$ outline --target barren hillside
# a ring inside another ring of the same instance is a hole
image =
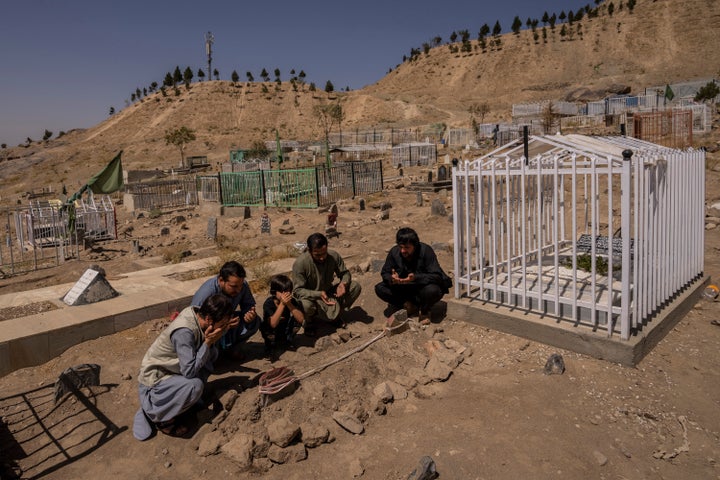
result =
[[[449,112],[451,121],[468,122],[467,105],[471,102],[488,102],[492,109],[492,116],[508,120],[512,103],[565,98],[581,87],[597,92],[598,99],[620,86],[630,87],[633,93],[641,93],[645,87],[717,75],[720,65],[718,34],[720,30],[720,3],[714,0],[673,1],[669,0],[639,0],[632,14],[625,8],[609,16],[603,5],[599,16],[590,20],[587,16],[566,30],[574,32],[561,35],[561,25],[557,24],[554,30],[547,26],[547,43],[543,40],[541,23],[538,27],[538,38],[536,42],[530,30],[502,35],[500,49],[488,47],[484,53],[474,45],[472,53],[451,53],[447,46],[435,47],[429,55],[421,54],[416,61],[403,64],[380,81],[359,93],[410,104],[430,104]]]
[[[632,14],[626,7],[609,15],[605,3],[601,4],[599,17],[547,28],[545,40],[539,23],[537,41],[530,30],[501,35],[499,47],[493,39],[484,52],[473,34],[471,53],[452,53],[448,45],[440,45],[410,61],[406,61],[375,84],[358,91],[330,93],[311,91],[308,84],[294,88],[290,83],[210,81],[192,84],[190,88],[167,89],[167,95],[156,92],[129,106],[92,128],[69,132],[61,138],[0,151],[0,204],[15,203],[22,193],[48,184],[59,191],[65,184],[72,191],[122,149],[125,169],[168,169],[179,165],[179,152],[163,140],[166,131],[183,125],[195,131],[198,139],[187,146],[187,155],[206,155],[211,164],[227,161],[229,149],[249,147],[254,141],[274,140],[276,128],[283,139],[311,140],[323,137],[312,107],[322,102],[341,100],[345,116],[342,129],[404,127],[441,123],[451,126],[469,126],[468,106],[472,103],[487,103],[491,108],[484,121],[509,120],[512,103],[569,98],[582,89],[598,98],[627,86],[636,94],[648,86],[716,76],[720,67],[720,3],[716,0],[638,0]],[[562,36],[563,25],[568,27]]]

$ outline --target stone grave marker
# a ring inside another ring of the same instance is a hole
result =
[[[217,237],[217,217],[211,217],[208,219],[207,234],[207,238],[208,238],[214,241]]]
[[[68,305],[72,306],[89,304],[113,298],[119,295],[117,291],[111,286],[105,278],[104,274],[97,270],[88,268],[81,277],[61,300]]]
[[[438,181],[443,181],[447,180],[447,169],[445,165],[441,165],[438,170]]]

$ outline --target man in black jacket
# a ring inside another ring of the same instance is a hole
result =
[[[452,282],[439,265],[435,252],[430,246],[419,241],[417,233],[412,229],[408,227],[399,229],[396,235],[396,245],[391,248],[381,272],[382,281],[375,286],[376,295],[381,299],[389,303],[392,308],[397,309],[405,308],[410,316],[419,309],[419,318],[421,323],[426,324],[430,322],[430,308],[448,293]]]

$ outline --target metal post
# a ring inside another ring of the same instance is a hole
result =
[[[267,195],[265,182],[264,171],[261,169],[259,172],[261,184],[261,192],[263,200],[263,205],[267,207]]]
[[[355,163],[350,163],[351,171],[351,178],[352,186],[353,198],[355,198],[356,194],[356,188],[355,167]]]
[[[320,185],[318,173],[319,169],[316,165],[315,170],[315,186],[316,198],[317,206],[319,207],[321,206],[320,197]]]
[[[223,189],[222,190],[221,174],[219,171],[217,175],[218,179],[218,200],[221,206],[223,205],[222,197],[222,193]]]
[[[621,339],[628,340],[630,336],[630,320],[629,316],[631,300],[630,295],[630,263],[631,231],[630,227],[631,215],[631,202],[632,198],[631,193],[631,158],[633,154],[632,150],[627,149],[622,152],[623,158],[621,188],[621,233],[622,245],[621,298],[621,312],[620,316],[621,326]]]

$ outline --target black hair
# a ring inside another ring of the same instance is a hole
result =
[[[308,237],[307,242],[307,247],[308,251],[312,251],[314,249],[323,247],[328,245],[328,239],[323,234],[319,233],[313,233]]]
[[[396,242],[399,246],[401,244],[405,245],[408,244],[412,244],[415,248],[419,248],[420,241],[418,236],[416,232],[411,228],[407,227],[403,227],[397,231],[396,236]]]
[[[233,308],[232,300],[224,294],[214,294],[204,300],[197,312],[201,317],[209,317],[213,323],[218,323],[227,318],[232,314]]]
[[[236,261],[228,261],[220,268],[219,276],[223,281],[227,281],[231,276],[235,276],[242,279],[246,278],[246,272],[244,268],[241,264]]]
[[[272,296],[279,292],[291,292],[293,289],[293,282],[288,276],[281,274],[276,275],[272,276],[269,282],[270,294]]]

